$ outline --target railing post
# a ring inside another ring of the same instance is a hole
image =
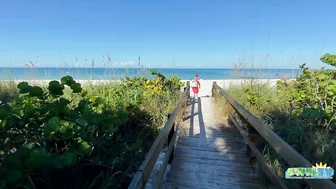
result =
[[[247,127],[247,135],[248,139],[252,142],[257,149],[260,150],[261,144],[261,139],[260,135],[257,131],[250,123],[240,116],[244,123]],[[255,155],[247,143],[246,145],[248,158],[251,165],[253,164],[253,161],[257,161],[256,157]]]
[[[186,90],[188,90],[187,95],[188,101],[190,98],[190,83],[191,82],[187,81],[186,86]]]
[[[190,82],[188,81],[187,80],[186,85],[184,88],[184,92],[187,91],[186,94],[186,98],[187,96],[186,101],[186,105],[188,106],[190,102]]]
[[[168,146],[169,146],[171,142],[175,142],[176,141],[172,141],[175,131],[175,122],[174,120],[173,125],[168,135]],[[173,160],[174,156],[174,147],[175,149],[174,145],[168,161],[168,164],[171,164]],[[169,120],[171,114],[169,112],[168,117]]]
[[[259,139],[258,132],[254,128],[242,115],[238,114],[238,116],[245,128],[244,129],[246,133],[246,135],[251,142],[256,146],[257,143]],[[249,161],[255,158],[255,156],[248,144],[246,142],[247,157],[248,155]]]
[[[211,96],[212,98],[214,94],[215,85],[217,84],[215,80],[212,85]]]

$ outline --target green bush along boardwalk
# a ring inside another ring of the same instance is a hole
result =
[[[272,87],[266,83],[261,83],[256,80],[248,81],[249,85],[237,86],[231,86],[228,90],[241,104],[257,116],[297,151],[313,164],[323,162],[334,168],[336,167],[336,143],[335,139],[336,123],[336,72],[334,68],[336,65],[336,55],[326,54],[320,58],[322,62],[326,63],[331,69],[322,68],[315,70],[309,68],[304,64],[300,66],[302,72],[293,80],[283,78],[278,81],[276,88]],[[289,166],[266,144],[263,152],[266,159],[283,179],[286,170]],[[302,181],[287,180],[290,188],[298,188]],[[230,114],[234,113],[225,105],[225,111]],[[222,99],[217,99],[218,102],[225,103]],[[238,120],[240,116],[234,115]]]
[[[123,188],[127,187],[154,140],[167,115],[174,107],[177,101],[180,87],[184,84],[175,76],[168,78],[157,72],[152,72],[152,79],[141,77],[131,78],[125,78],[121,83],[99,84],[83,87],[70,76],[65,76],[59,81],[51,81],[48,86],[32,86],[27,82],[22,82],[17,85],[17,89],[10,89],[7,96],[3,95],[0,104],[0,185],[0,189],[13,188],[71,188],[75,189],[90,188]]]

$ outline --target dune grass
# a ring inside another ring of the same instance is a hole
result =
[[[225,90],[230,94],[241,104],[248,109],[251,113],[255,115],[298,152],[314,165],[321,162],[335,168],[336,166],[336,152],[335,133],[336,129],[334,120],[335,114],[333,109],[329,107],[333,105],[333,93],[327,92],[335,79],[333,71],[317,70],[313,71],[303,66],[301,67],[302,74],[292,80],[282,78],[275,87],[268,82],[260,82],[260,80],[252,78],[245,80],[243,85],[231,85]],[[261,152],[266,160],[272,167],[280,177],[284,178],[285,172],[289,166],[264,140],[265,145]],[[223,97],[217,95],[215,100],[222,105],[222,110],[227,114],[233,116],[242,123],[244,123]],[[289,188],[299,188],[305,186],[304,181],[300,180],[285,180]],[[321,101],[326,103],[321,105]],[[325,85],[322,83],[330,83]]]

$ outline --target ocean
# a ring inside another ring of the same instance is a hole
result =
[[[212,80],[231,79],[252,78],[250,77],[261,79],[277,79],[282,77],[293,78],[302,72],[298,69],[243,69],[236,71],[233,69],[184,69],[162,68],[151,68],[147,70],[147,72],[138,68],[67,68],[8,68],[0,67],[0,80],[50,80],[59,79],[63,76],[68,75],[72,76],[75,80],[100,80],[119,79],[126,76],[130,77],[139,76],[146,76],[151,77],[148,70],[154,70],[159,72],[166,76],[178,75],[181,80],[189,80],[194,78],[196,73],[199,75],[199,79]]]

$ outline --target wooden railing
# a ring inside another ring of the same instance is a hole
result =
[[[152,172],[160,153],[163,149],[164,145],[167,141],[168,149],[165,154],[162,165],[160,166],[158,176],[154,177],[156,178],[153,183],[153,188],[160,188],[160,186],[164,177],[165,172],[167,165],[171,163],[173,159],[174,150],[175,142],[177,135],[177,130],[175,126],[177,124],[181,121],[176,119],[178,114],[181,110],[186,105],[187,101],[190,96],[190,82],[188,81],[184,90],[180,97],[178,102],[171,114],[168,115],[168,119],[158,136],[154,142],[144,161],[136,173],[130,185],[129,184],[129,189],[137,189],[144,188]]]
[[[296,151],[287,143],[255,116],[247,110],[240,104],[230,95],[226,92],[214,82],[212,89],[212,93],[217,92],[223,96],[229,103],[239,116],[247,123],[248,129],[248,134],[245,134],[244,130],[236,121],[233,116],[229,116],[229,118],[234,124],[237,128],[243,137],[254,154],[259,163],[262,167],[268,177],[275,186],[282,189],[287,189],[284,180],[277,175],[271,167],[265,160],[262,155],[257,148],[255,144],[251,140],[251,136],[256,134],[264,138],[270,145],[290,166],[295,167],[312,167],[312,164]],[[310,185],[314,189],[335,189],[336,185],[330,180],[312,180],[306,179],[305,182]]]

